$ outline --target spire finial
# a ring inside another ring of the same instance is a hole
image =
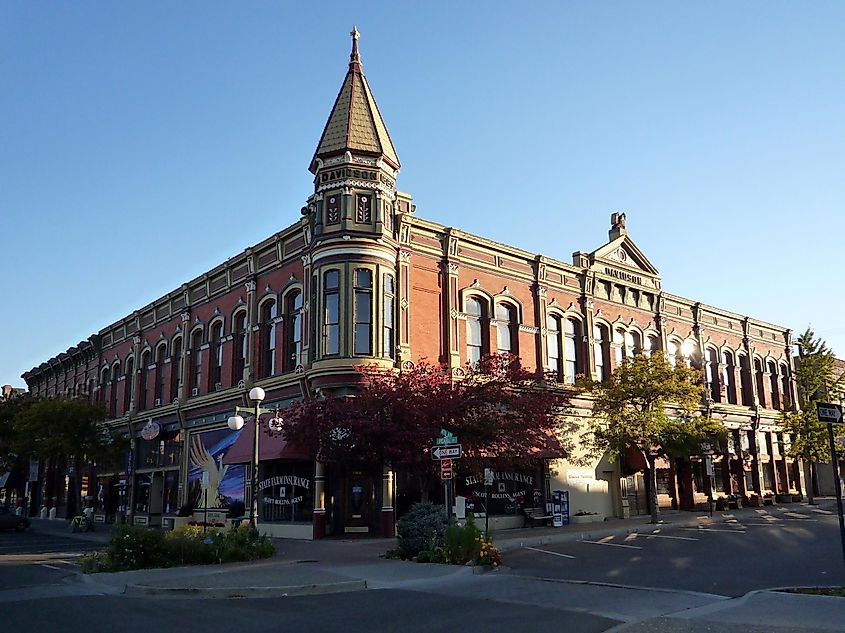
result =
[[[349,35],[352,37],[352,51],[350,57],[350,69],[361,71],[362,67],[358,47],[359,32],[355,25]]]

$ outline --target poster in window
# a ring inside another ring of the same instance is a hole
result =
[[[234,431],[224,428],[219,430],[192,433],[189,442],[189,461],[188,482],[190,503],[198,508],[205,507],[205,494],[202,487],[203,473],[208,473],[208,508],[227,508],[234,502],[243,503],[245,498],[246,464],[224,465],[223,459],[242,431]]]

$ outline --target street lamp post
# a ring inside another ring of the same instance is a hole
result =
[[[265,398],[265,391],[259,387],[253,387],[249,393],[249,398],[253,403],[253,407],[235,407],[235,415],[228,418],[228,427],[232,430],[240,430],[244,425],[244,419],[239,413],[244,412],[254,415],[254,427],[253,450],[251,469],[251,496],[250,523],[253,529],[257,529],[258,505],[257,493],[258,481],[259,447],[259,418],[262,413],[274,413],[274,417],[269,422],[270,427],[278,431],[281,425],[281,420],[278,416],[278,409],[264,409],[260,406]]]

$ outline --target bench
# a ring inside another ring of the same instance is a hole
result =
[[[547,522],[551,522],[553,515],[547,513],[545,508],[541,507],[535,507],[531,508],[524,508],[522,509],[525,519],[525,524],[532,528],[536,525],[543,525]]]

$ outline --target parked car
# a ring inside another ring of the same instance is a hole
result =
[[[30,522],[27,517],[18,515],[8,508],[0,508],[0,530],[10,529],[14,529],[18,531],[24,531],[30,527]]]

